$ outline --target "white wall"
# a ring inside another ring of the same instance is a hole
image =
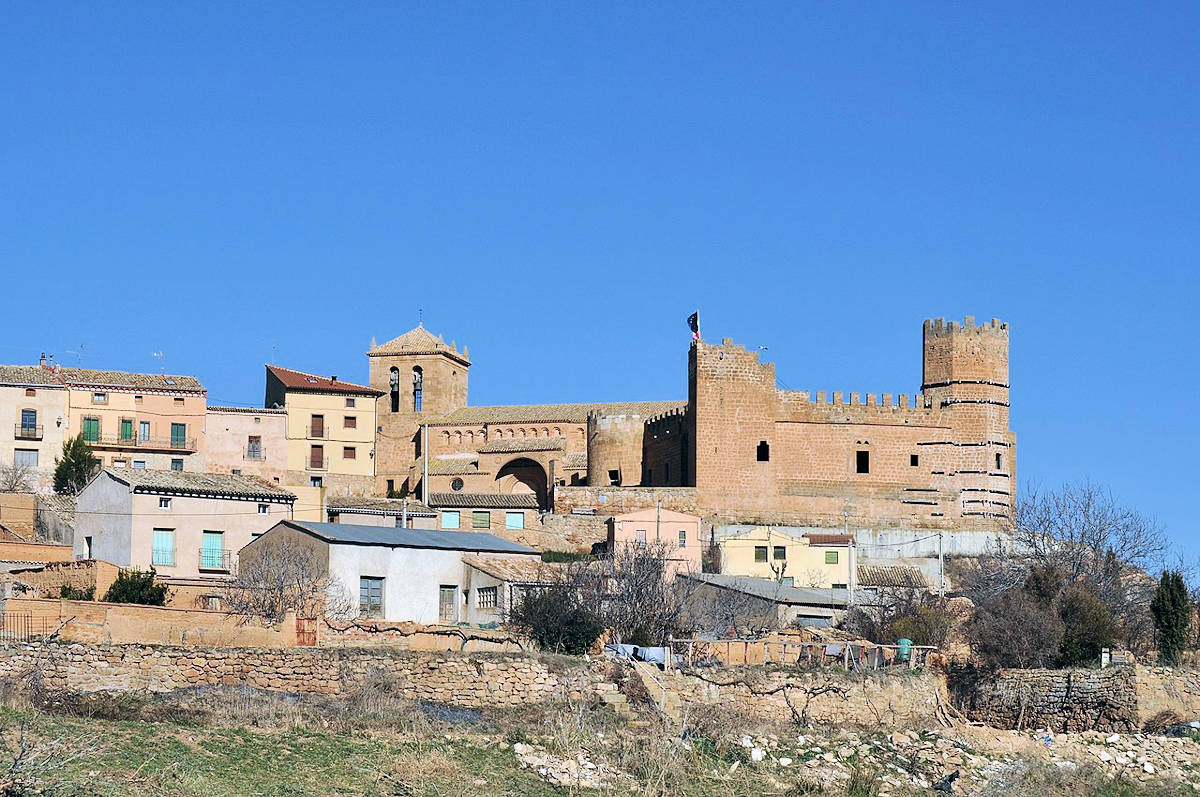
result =
[[[463,578],[462,551],[420,549],[344,544],[331,544],[330,549],[330,571],[349,591],[357,606],[360,576],[384,577],[383,619],[391,621],[413,621],[430,624],[439,623],[439,589],[442,584],[457,587],[456,606],[458,614],[454,621],[465,620],[461,584]]]
[[[75,519],[74,556],[80,559],[87,557],[85,539],[90,536],[92,540],[91,557],[129,568],[131,564],[132,510],[132,495],[129,488],[101,472],[78,494]]]

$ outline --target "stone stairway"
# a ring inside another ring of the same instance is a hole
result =
[[[668,686],[662,672],[655,665],[645,662],[633,661],[633,669],[640,679],[653,700],[656,707],[661,715],[673,725],[678,726],[682,724],[683,715],[682,702],[676,691]]]

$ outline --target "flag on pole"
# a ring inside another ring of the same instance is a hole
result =
[[[698,311],[696,311],[687,318],[687,324],[692,333],[692,341],[700,341],[700,332],[698,316]]]

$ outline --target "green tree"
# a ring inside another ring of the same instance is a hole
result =
[[[81,434],[63,441],[62,457],[55,460],[54,488],[57,493],[77,494],[88,482],[99,464],[90,447]]]
[[[1089,587],[1083,584],[1077,584],[1066,589],[1059,600],[1058,613],[1063,622],[1064,632],[1059,648],[1058,665],[1062,667],[1073,667],[1097,662],[1102,648],[1111,646],[1115,635],[1115,628],[1110,610]]]
[[[1178,665],[1185,643],[1192,610],[1186,586],[1180,571],[1164,571],[1151,603],[1150,608],[1156,631],[1156,638],[1160,662],[1171,666]]]
[[[168,587],[155,582],[156,571],[152,568],[148,571],[132,570],[120,570],[117,577],[107,591],[103,599],[106,602],[161,606],[165,605]]]

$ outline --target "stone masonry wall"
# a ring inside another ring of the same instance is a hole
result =
[[[183,688],[210,685],[242,685],[283,692],[345,695],[381,677],[391,678],[402,695],[466,707],[515,706],[538,703],[573,694],[577,697],[590,685],[588,671],[579,665],[555,671],[541,657],[488,655],[446,655],[366,649],[207,649],[167,647],[49,643],[0,645],[0,678],[21,682],[38,672],[49,690],[135,692],[167,692]]]
[[[1002,670],[994,675],[970,681],[965,677],[954,678],[961,708],[972,719],[996,727],[1013,729],[1044,728],[1057,732],[1102,731],[1130,731],[1140,728],[1136,671],[1131,667],[1114,667],[1103,670],[1058,670],[1022,669]]]

